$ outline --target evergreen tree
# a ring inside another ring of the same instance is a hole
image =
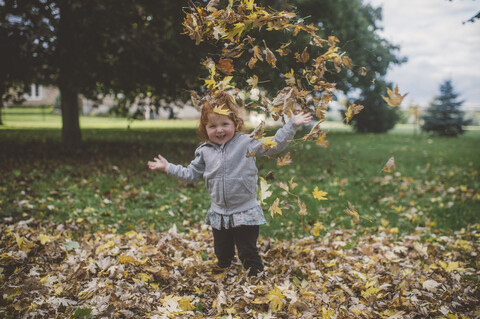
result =
[[[445,81],[440,87],[440,95],[433,100],[422,119],[423,121],[422,130],[443,136],[456,136],[464,132],[463,126],[468,125],[469,121],[463,119],[464,112],[460,108],[464,101],[458,101],[457,99],[459,95],[455,92],[450,79]]]

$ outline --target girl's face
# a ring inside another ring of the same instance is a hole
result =
[[[235,133],[235,124],[228,116],[214,113],[210,113],[208,116],[208,121],[206,125],[206,129],[208,137],[210,141],[216,144],[221,145],[226,143],[232,139]]]

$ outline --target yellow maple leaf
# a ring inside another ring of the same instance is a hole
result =
[[[205,84],[206,87],[212,89],[210,88],[214,88],[217,84],[217,83],[214,78],[215,77],[211,76],[209,78],[204,80]]]
[[[269,211],[272,217],[273,218],[275,214],[282,215],[282,210],[279,206],[279,198],[276,198],[275,200],[269,208]]]
[[[316,188],[315,186],[314,192],[313,190],[313,195],[315,199],[320,200],[328,200],[328,198],[324,197],[324,196],[328,194],[328,193],[324,191],[320,191],[317,186]]]
[[[285,156],[277,158],[277,165],[281,167],[282,166],[286,166],[291,164],[292,162],[292,160],[289,151]]]
[[[254,0],[243,0],[243,2],[245,5],[248,11],[249,10],[253,10],[254,2]]]
[[[380,291],[380,289],[375,287],[372,285],[365,290],[361,292],[362,298],[363,296],[366,300],[367,299],[372,296],[376,297],[377,295]],[[369,285],[368,283],[367,286]]]
[[[320,230],[325,230],[326,232],[326,227],[320,222],[316,222],[314,225],[313,229],[312,230],[312,234],[315,236],[319,236],[320,234]]]
[[[226,109],[223,108],[223,105],[219,106],[214,107],[213,112],[214,112],[221,115],[226,115],[230,114],[230,110]]]
[[[391,173],[395,170],[395,161],[393,156],[391,157],[390,157],[386,164],[384,166],[382,170],[386,172]]]
[[[359,222],[359,216],[358,212],[354,206],[349,202],[348,203],[348,208],[343,211],[348,215],[352,217],[354,222],[357,223]]]
[[[439,261],[439,265],[447,272],[452,272],[457,270],[461,270],[463,268],[460,268],[459,262],[455,261],[452,261],[447,264],[447,263],[443,261]]]
[[[358,105],[353,103],[351,104],[350,104],[345,114],[345,118],[347,125],[352,118],[352,117],[360,112],[364,107],[363,105]]]
[[[326,60],[330,60],[339,56],[339,54],[337,52],[339,48],[337,47],[330,47],[328,51],[324,54],[321,56]]]
[[[55,237],[52,237],[48,235],[40,234],[39,237],[41,244],[44,245],[49,242],[51,242],[51,240]]]
[[[230,30],[227,34],[226,39],[233,40],[233,39],[236,35],[238,40],[245,28],[245,24],[241,22],[239,22],[235,24],[232,30]]]
[[[407,93],[403,95],[400,94],[398,89],[398,85],[395,85],[394,91],[393,91],[389,88],[387,88],[387,97],[383,96],[382,96],[389,106],[396,107],[394,106],[399,106],[405,97],[408,93]]]
[[[277,142],[273,140],[273,137],[267,137],[262,140],[262,148],[266,150],[268,150],[276,146],[277,144]]]
[[[191,297],[183,297],[179,299],[178,303],[181,309],[185,311],[191,311],[195,309],[195,306],[191,304]]]
[[[141,273],[137,274],[139,275],[141,281],[145,283],[146,283],[151,280],[151,279],[150,275],[149,275],[145,273]]]
[[[275,285],[273,290],[268,291],[267,295],[265,296],[270,302],[270,308],[274,313],[282,310],[284,304],[283,300],[285,296],[279,288]]]

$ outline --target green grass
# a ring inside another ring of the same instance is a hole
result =
[[[387,135],[355,134],[339,123],[328,123],[330,148],[324,149],[310,143],[293,142],[288,149],[293,159],[292,165],[278,168],[274,159],[258,159],[259,175],[265,176],[272,171],[275,180],[269,180],[273,193],[264,206],[268,224],[262,227],[262,235],[283,238],[308,235],[316,223],[321,222],[329,229],[337,227],[358,228],[364,231],[378,232],[384,228],[409,234],[415,227],[427,227],[435,232],[451,232],[479,222],[480,210],[480,163],[480,131],[472,128],[464,135],[455,139],[414,135],[411,127],[401,125]],[[135,121],[128,130],[126,119],[82,118],[82,135],[85,143],[76,150],[64,149],[59,141],[61,135],[58,115],[44,114],[38,109],[9,109],[4,116],[5,126],[0,129],[0,203],[1,215],[22,218],[33,216],[83,224],[89,227],[116,227],[122,232],[143,224],[162,230],[170,228],[175,223],[180,229],[203,220],[209,205],[209,198],[202,182],[191,186],[147,169],[146,162],[160,152],[173,163],[188,164],[198,143],[194,129],[197,121]],[[293,177],[298,186],[292,192],[307,204],[308,216],[298,215],[297,197],[284,193],[279,182],[287,183]],[[271,217],[267,209],[277,197],[282,200],[282,216]],[[349,201],[353,204],[362,218],[356,223],[344,212]],[[381,172],[390,155],[394,156],[397,166],[394,173]],[[315,187],[328,193],[326,202],[313,199],[312,192]]]

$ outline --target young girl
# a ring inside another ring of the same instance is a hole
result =
[[[200,137],[205,141],[195,150],[195,159],[186,167],[169,163],[162,155],[147,163],[151,170],[160,170],[178,179],[188,182],[204,179],[212,201],[211,206],[207,214],[206,223],[212,226],[214,241],[214,250],[218,260],[218,268],[228,268],[235,256],[235,246],[237,247],[239,259],[250,276],[254,276],[263,271],[264,267],[257,250],[257,241],[259,233],[259,225],[266,223],[262,210],[257,200],[257,170],[255,157],[270,155],[280,152],[286,147],[300,125],[308,124],[312,118],[311,113],[290,114],[290,118],[284,126],[277,131],[273,139],[276,143],[275,147],[268,149],[262,148],[262,140],[257,141],[247,134],[241,133],[244,129],[244,122],[238,114],[238,110],[232,96],[225,92],[220,92],[208,102],[203,104],[198,132]],[[256,155],[247,157],[247,153]]]

